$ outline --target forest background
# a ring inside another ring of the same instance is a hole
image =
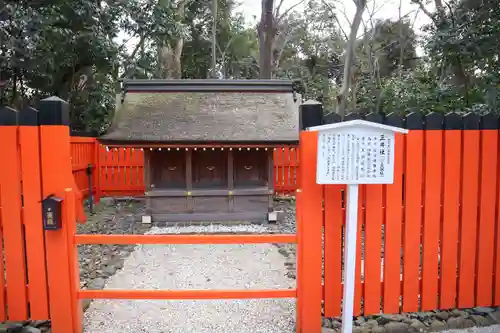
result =
[[[106,131],[110,123],[123,79],[142,78],[207,78],[228,79],[285,78],[295,80],[304,100],[315,99],[325,104],[325,112],[353,112],[406,113],[417,110],[424,113],[437,112],[483,113],[500,111],[500,7],[492,0],[243,0],[0,0],[0,103],[18,108],[52,95],[57,95],[71,104],[71,122],[73,130],[99,135]]]

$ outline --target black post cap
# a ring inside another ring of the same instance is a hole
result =
[[[332,112],[324,116],[324,124],[329,124],[338,123],[342,120],[340,115],[334,112]]]
[[[481,118],[478,114],[474,113],[467,113],[467,114],[463,116],[463,126],[464,130],[480,130]]]
[[[404,117],[399,114],[395,112],[391,112],[393,113],[388,114],[385,119],[385,124],[391,126],[402,128],[405,128],[405,121]]]
[[[318,126],[323,124],[323,107],[321,103],[313,100],[310,100],[300,105],[299,116],[299,129],[304,130],[309,127]]]
[[[0,106],[0,126],[16,126],[18,122],[18,111],[12,108],[5,106]]]
[[[38,110],[28,106],[24,106],[19,113],[19,125],[22,126],[38,126]]]
[[[356,112],[352,112],[347,114],[346,114],[344,118],[344,121],[357,120],[363,119],[363,117],[360,113]]]
[[[368,114],[367,114],[365,118],[366,121],[368,121],[376,123],[380,123],[380,124],[384,123],[384,117],[383,115],[379,113],[372,112]]]
[[[439,130],[443,129],[444,121],[444,114],[441,112],[431,112],[425,116],[424,122],[425,124],[424,128],[428,130]]]
[[[463,123],[462,118],[459,114],[454,112],[451,112],[447,114],[446,113],[444,123],[445,129],[450,130],[461,130],[463,127]]]
[[[56,96],[53,96],[48,98],[41,100],[38,107],[39,113],[39,125],[62,125],[69,126],[69,104],[65,101]]]
[[[422,113],[418,111],[411,111],[406,117],[406,128],[410,130],[420,130],[424,129],[424,117]]]
[[[495,130],[498,129],[499,125],[499,119],[497,115],[492,113],[487,113],[481,117],[480,124],[481,129],[491,129]]]

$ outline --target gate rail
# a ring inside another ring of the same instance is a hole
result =
[[[240,235],[236,234],[234,235],[76,235],[73,237],[74,245],[91,244],[252,244],[275,243],[297,243],[297,239],[296,235],[279,234],[251,235]],[[189,299],[193,300],[210,299],[246,299],[269,298],[294,298],[298,295],[296,289],[243,290],[115,290],[80,290],[76,291],[78,299],[155,299],[174,300]]]

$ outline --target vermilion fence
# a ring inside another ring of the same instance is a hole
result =
[[[394,184],[360,186],[359,232],[354,315],[426,311],[442,309],[500,305],[500,159],[499,120],[496,115],[468,116],[433,114],[423,117],[416,112],[406,117],[371,115],[367,119],[411,129],[408,135],[398,135],[396,139]],[[79,332],[82,325],[67,316],[68,309],[80,314],[78,298],[95,298],[95,291],[77,292],[78,280],[75,243],[102,243],[99,235],[75,236],[72,170],[85,192],[84,167],[93,156],[100,154],[98,145],[90,139],[73,139],[81,148],[73,148],[73,168],[70,164],[69,130],[66,125],[54,125],[52,117],[39,117],[48,123],[36,127],[37,111],[29,108],[18,113],[3,106],[0,110],[0,135],[2,158],[10,163],[0,163],[0,245],[3,249],[0,267],[6,274],[0,274],[0,320],[52,320],[53,332]],[[296,326],[315,328],[304,332],[320,332],[322,299],[326,317],[339,316],[342,299],[342,256],[344,248],[345,186],[325,186],[316,184],[317,135],[313,132],[302,132],[300,147],[300,189],[297,193],[297,235],[280,236],[281,241],[298,242],[298,262],[297,301],[301,322]],[[52,196],[63,198],[62,228],[58,231],[42,229],[42,200]],[[50,115],[64,109],[59,101],[52,99],[44,102],[40,111]],[[109,179],[136,179],[139,185],[139,175],[125,170],[105,174]],[[105,164],[96,166],[101,170],[126,159],[126,152],[113,152]],[[130,244],[147,239],[142,236],[126,236]],[[106,242],[115,243],[124,237],[109,235]],[[213,238],[220,243],[235,236],[221,235]],[[254,242],[253,235],[245,235],[242,240]],[[128,170],[141,165],[133,163],[131,156]],[[146,298],[144,291],[137,291],[138,298]],[[103,174],[95,172],[93,177],[102,178]],[[294,290],[279,295],[292,296]],[[278,235],[269,235],[274,243]],[[178,243],[188,241],[176,237]],[[159,235],[165,239],[172,236]]]
[[[135,195],[143,195],[145,190],[144,183],[144,174],[143,170],[144,164],[144,153],[139,149],[128,148],[124,149],[113,149],[108,151],[105,147],[99,145],[99,181],[101,193],[106,196]]]
[[[98,163],[96,163],[98,156],[98,147],[95,138],[83,137],[71,137],[71,160],[73,173],[76,184],[84,196],[87,196],[89,191],[89,181],[87,171],[89,165],[97,167]],[[92,187],[93,193],[99,192],[99,188],[98,176],[94,169],[91,169],[92,175]]]
[[[480,117],[471,114],[463,118],[453,113],[443,118],[443,114],[431,114],[425,117],[413,113],[405,119],[395,116],[383,120],[374,115],[375,121],[403,127],[405,122],[410,134],[406,136],[397,134],[395,157],[395,182],[391,185],[378,185],[360,186],[356,283],[354,315],[366,315],[382,313],[414,312],[442,309],[500,305],[500,233],[499,194],[500,174],[498,117],[491,115]],[[346,201],[345,186],[317,185],[314,172],[301,172],[301,195],[297,209],[306,224],[324,225],[324,298],[325,314],[330,317],[340,316],[343,285],[342,280]],[[317,133],[305,132],[301,138],[301,169],[314,170],[316,165]],[[313,274],[322,270],[321,258],[310,253],[308,270]],[[322,231],[320,227],[312,237],[321,245]]]
[[[144,180],[143,176],[144,158],[142,149],[126,148],[117,148],[109,150],[99,144],[95,138],[79,137],[71,137],[71,144],[73,171],[77,185],[84,195],[88,194],[89,183],[87,173],[87,168],[89,164],[93,166],[92,175],[93,192],[97,197],[106,196],[119,196],[140,195],[144,194]],[[298,174],[299,170],[298,152],[296,148],[283,148],[274,150],[275,172],[275,191],[282,194],[294,192],[298,186]]]

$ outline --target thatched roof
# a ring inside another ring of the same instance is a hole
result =
[[[194,84],[186,84],[189,80],[182,80],[182,85],[171,83],[174,81],[156,81],[154,85],[145,85],[143,80],[139,85],[128,85],[122,102],[117,106],[114,120],[109,132],[101,138],[102,141],[143,142],[246,142],[296,142],[298,138],[298,102],[294,102],[294,96],[291,81],[272,86],[265,84],[259,89],[258,81],[253,81],[249,84],[243,81],[234,81],[240,84],[228,85],[229,80],[192,80]],[[208,86],[205,82],[212,82]]]

